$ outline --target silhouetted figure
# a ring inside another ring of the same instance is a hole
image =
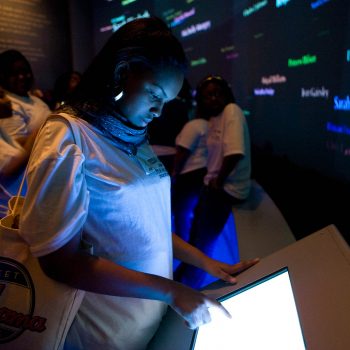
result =
[[[56,109],[67,102],[79,84],[81,79],[81,74],[76,71],[70,71],[63,74],[56,79],[54,87],[52,94],[52,109]]]

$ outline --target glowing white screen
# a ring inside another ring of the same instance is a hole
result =
[[[232,319],[227,318],[215,309],[210,309],[212,319],[211,323],[201,326],[198,330],[196,341],[193,350],[210,350],[214,349],[227,350],[282,350],[306,350],[305,346],[289,277],[288,270],[250,288],[221,302],[232,316]]]

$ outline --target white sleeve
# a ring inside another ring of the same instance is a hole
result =
[[[190,150],[192,153],[194,149],[195,149],[198,142],[198,140],[200,136],[200,130],[196,126],[196,122],[195,120],[188,122],[187,122],[182,129],[176,138],[176,144],[177,146],[181,146],[185,148]]]
[[[56,119],[47,121],[41,130],[33,149],[27,175],[28,188],[25,201],[20,220],[20,233],[30,246],[31,253],[36,256],[46,255],[58,249],[70,241],[81,229],[86,219],[89,200],[89,195],[86,184],[84,172],[84,156],[81,150],[75,143],[72,131],[68,123],[63,120]]]
[[[223,157],[230,155],[236,154],[240,154],[244,155],[246,152],[245,148],[244,135],[244,117],[242,112],[239,107],[235,105],[230,105],[234,108],[231,108],[225,110],[226,115],[224,121],[225,122],[223,130]]]
[[[26,152],[24,148],[16,141],[8,135],[5,131],[0,129],[0,175],[7,172],[8,167],[12,167],[11,163],[16,162],[18,158],[25,159]]]

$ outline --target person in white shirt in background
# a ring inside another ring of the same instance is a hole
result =
[[[34,82],[34,78],[31,66],[29,62],[19,51],[13,50],[8,50],[0,53],[0,85],[4,90],[7,98],[11,101],[12,109],[12,116],[8,118],[4,118],[0,119],[0,128],[4,131],[13,139],[23,146],[27,144],[29,148],[28,139],[33,138],[35,136],[42,124],[50,113],[50,109],[44,101],[31,93]]]
[[[78,87],[71,98],[47,120],[37,137],[29,165],[27,194],[24,204],[19,225],[21,236],[28,242],[32,254],[38,257],[43,271],[51,278],[87,292],[67,336],[65,349],[112,350],[116,349],[135,350],[145,349],[155,333],[168,304],[182,316],[188,327],[195,328],[210,321],[209,306],[226,313],[225,309],[214,299],[172,280],[172,256],[185,261],[231,283],[236,281],[232,275],[254,265],[257,259],[231,265],[212,259],[171,233],[170,178],[164,166],[154,153],[147,139],[147,125],[160,115],[164,104],[177,96],[183,82],[187,60],[181,45],[163,21],[154,17],[133,20],[118,29],[110,38],[83,75]],[[92,245],[93,253],[81,252],[81,230],[84,240]],[[72,126],[79,137],[79,143],[72,130]]]
[[[3,90],[1,103],[3,107],[7,106],[6,113],[1,107],[0,130],[0,199],[1,205],[7,206],[7,201],[11,195],[17,194],[18,189],[37,133],[42,124],[46,119],[50,112],[49,106],[39,98],[31,93],[34,83],[34,79],[32,69],[29,62],[23,54],[16,50],[6,50],[0,54],[0,85]],[[24,185],[22,195],[27,190]]]
[[[211,257],[217,239],[232,211],[232,206],[241,203],[248,197],[250,190],[251,162],[250,149],[250,140],[248,126],[242,110],[235,102],[231,87],[222,77],[210,75],[201,81],[198,86],[196,95],[198,114],[205,115],[209,118],[207,141],[208,154],[207,167],[207,173],[204,178],[204,184],[201,191],[198,203],[194,211],[194,216],[190,232],[189,242]],[[181,264],[178,269],[176,276],[178,280],[196,289],[200,289],[205,276],[204,272],[192,266]]]

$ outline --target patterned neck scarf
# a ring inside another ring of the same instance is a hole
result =
[[[85,103],[80,104],[73,107],[68,105],[61,107],[59,111],[68,113],[79,116],[100,130],[108,137],[113,140],[118,148],[130,155],[136,155],[138,147],[147,141],[147,127],[143,128],[138,128],[134,126],[124,117],[114,110],[105,107],[101,107],[96,103],[85,102]]]

